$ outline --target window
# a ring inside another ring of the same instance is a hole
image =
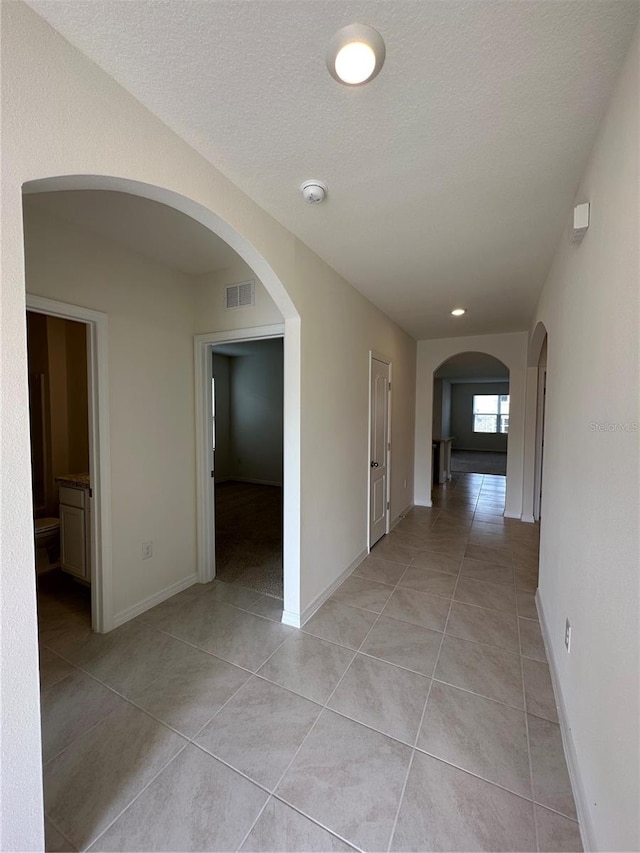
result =
[[[508,434],[509,428],[509,395],[473,395],[473,431],[477,433],[497,433]]]

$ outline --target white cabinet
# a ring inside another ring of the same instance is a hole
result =
[[[91,578],[90,555],[90,525],[88,493],[86,489],[73,488],[66,486],[61,486],[59,491],[60,543],[60,556],[61,568],[80,579],[89,582]]]

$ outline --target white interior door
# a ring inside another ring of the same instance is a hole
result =
[[[370,418],[370,505],[369,546],[373,546],[387,531],[388,458],[389,452],[389,427],[390,365],[372,357],[371,361]]]

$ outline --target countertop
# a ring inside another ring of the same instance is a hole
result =
[[[90,489],[90,484],[89,473],[76,473],[72,474],[65,474],[55,478],[55,482],[60,485],[73,488],[86,489]]]

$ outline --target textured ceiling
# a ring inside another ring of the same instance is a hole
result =
[[[637,0],[377,0],[365,2],[326,0],[215,0],[183,2],[156,0],[30,0],[28,4],[416,338],[521,330],[527,328],[557,243],[568,224],[574,193],[638,17]],[[325,70],[325,52],[331,36],[352,20],[371,24],[385,37],[386,65],[371,84],[351,90],[335,82]],[[297,188],[309,176],[328,182],[329,198],[322,206],[305,206]],[[470,310],[460,323],[447,312],[458,303]]]
[[[38,193],[25,196],[25,204],[41,209],[95,233],[113,240],[147,257],[188,274],[198,275],[231,266],[238,258],[236,252],[204,226],[182,213],[161,203],[120,192],[87,190]]]

